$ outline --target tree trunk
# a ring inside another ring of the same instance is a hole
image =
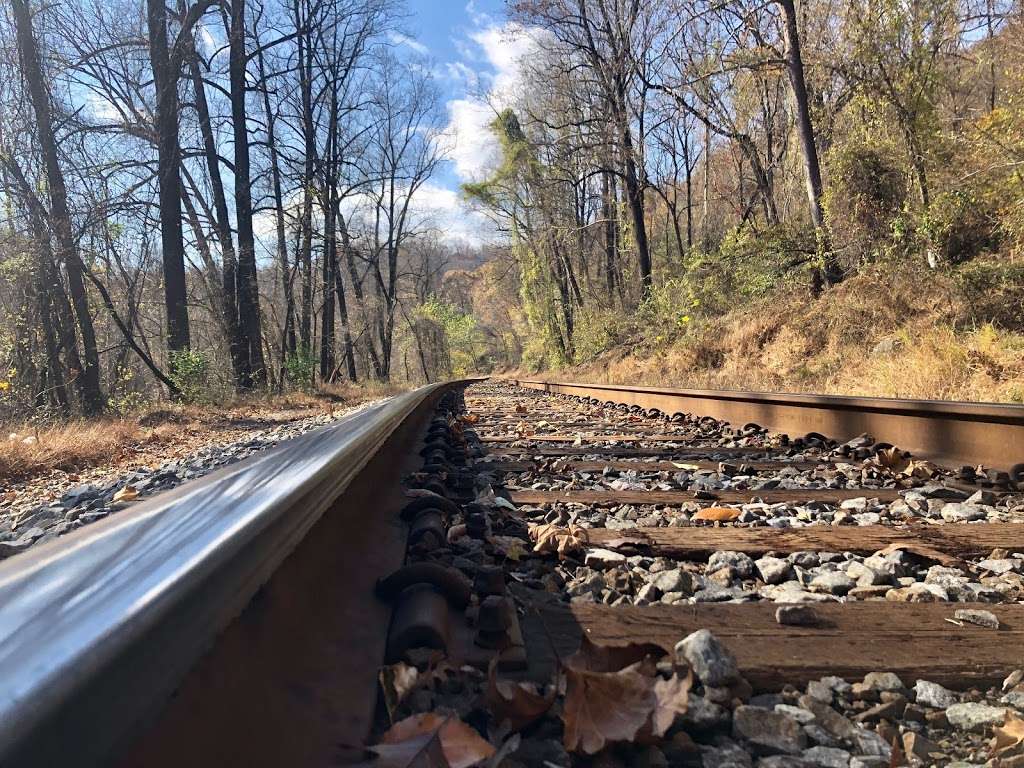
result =
[[[37,135],[46,171],[50,202],[50,224],[56,240],[58,262],[65,265],[72,302],[82,342],[84,357],[84,365],[76,380],[83,411],[87,415],[96,415],[104,409],[104,402],[99,379],[99,357],[94,329],[83,277],[83,265],[74,239],[64,178],[58,159],[46,82],[33,33],[30,13],[26,0],[12,0],[18,46],[23,72],[34,109]]]
[[[832,251],[822,206],[823,187],[815,136],[809,106],[794,0],[776,0],[783,9],[787,68],[796,110],[796,125],[803,153],[806,187],[811,218],[817,234],[818,248],[822,255],[821,278],[826,286],[835,285],[841,278],[841,271]]]
[[[624,183],[626,196],[631,215],[637,251],[637,256],[643,293],[648,294],[652,281],[652,269],[644,210],[643,192],[637,173],[631,134],[628,124],[625,122],[627,118],[623,115],[620,119],[620,132],[623,148]]]
[[[235,388],[242,388],[242,383],[250,377],[249,357],[239,325],[236,282],[237,260],[220,169],[220,162],[212,127],[203,78],[199,66],[198,56],[194,49],[190,52],[189,63],[195,96],[197,113],[214,203],[214,221],[222,256],[221,279],[221,308],[232,366]]]
[[[168,43],[166,6],[164,0],[147,0],[147,16],[150,53],[156,96],[155,128],[157,133],[160,224],[168,350],[173,353],[187,349],[190,345],[186,281],[182,227],[182,208],[180,186],[180,157],[178,127],[179,107],[177,89],[178,72],[172,67]]]
[[[312,351],[312,191],[315,151],[312,100],[312,69],[311,32],[305,28],[310,21],[301,17],[298,0],[295,0],[295,27],[299,32],[297,42],[297,58],[302,116],[302,126],[304,149],[302,183],[301,242],[298,257],[301,286],[301,306],[299,314],[299,345],[307,355]]]
[[[245,0],[233,0],[231,7],[229,62],[230,89],[234,143],[236,221],[238,245],[237,297],[241,335],[246,345],[249,366],[248,375],[241,383],[243,389],[251,389],[265,384],[267,374],[264,361],[254,241],[250,162],[247,125],[245,80],[247,56],[245,44]]]
[[[267,124],[267,142],[270,155],[272,184],[275,204],[275,214],[278,267],[281,272],[282,285],[285,307],[281,346],[281,370],[289,354],[294,354],[295,348],[293,281],[289,262],[284,214],[284,206],[279,156],[277,149],[275,125],[276,121],[276,113],[272,110],[265,71],[262,47],[257,58],[263,93],[265,117]]]
[[[353,382],[357,381],[357,374],[355,363],[354,345],[351,333],[349,316],[342,272],[336,256],[335,261],[336,290],[340,319],[342,325],[348,378]],[[347,229],[347,224],[339,210],[336,215],[343,248],[347,255],[350,251],[351,245]]]

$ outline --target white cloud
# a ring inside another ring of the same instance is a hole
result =
[[[428,181],[414,195],[411,207],[417,217],[437,231],[443,240],[460,242],[478,247],[493,238],[493,224],[482,214],[472,209],[455,191]]]
[[[496,165],[500,158],[497,142],[490,128],[490,123],[495,119],[495,112],[489,105],[477,99],[468,98],[448,101],[449,121],[447,132],[453,137],[449,158],[454,164],[456,173],[462,181],[478,181],[485,177],[488,171]]]
[[[414,38],[396,31],[388,32],[388,38],[393,44],[407,47],[418,54],[423,55],[429,54],[429,48],[425,45]]]
[[[475,22],[486,24],[468,33],[472,54],[462,56],[471,60],[485,62],[484,68],[475,71],[462,61],[448,64],[449,69],[460,76],[467,85],[465,97],[448,101],[449,123],[447,131],[453,138],[453,147],[450,156],[459,177],[464,181],[477,181],[484,177],[499,159],[498,144],[489,127],[497,112],[511,104],[522,82],[522,62],[535,48],[535,41],[530,30],[511,22],[496,23],[488,15],[477,13],[471,1],[466,10]],[[486,86],[486,96],[474,95],[481,90],[481,85]]]

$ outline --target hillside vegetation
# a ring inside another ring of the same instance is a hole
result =
[[[806,0],[792,20],[788,3],[667,4],[663,9],[618,9],[611,25],[574,15],[566,2],[518,3],[520,22],[543,30],[528,68],[528,85],[492,124],[503,158],[490,176],[464,190],[512,233],[504,259],[473,274],[472,305],[484,354],[500,368],[614,382],[1020,402],[1024,397],[1024,31],[1020,8],[936,0],[915,4]]]

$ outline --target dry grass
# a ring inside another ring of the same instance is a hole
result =
[[[311,393],[298,392],[268,397],[239,398],[223,406],[175,405],[148,408],[126,417],[74,422],[42,428],[26,424],[6,426],[0,442],[0,482],[8,483],[27,479],[55,471],[76,472],[91,467],[120,464],[126,461],[142,459],[162,447],[185,446],[194,449],[204,443],[242,432],[322,413],[330,413],[398,393],[402,388],[390,385],[333,385]]]
[[[783,294],[761,304],[742,308],[709,322],[674,343],[643,346],[630,354],[606,353],[592,363],[560,372],[559,376],[612,383],[643,383],[654,386],[818,393],[913,398],[1024,403],[1024,334],[975,320],[977,307],[965,305],[950,281],[935,275],[906,275],[880,270],[861,273],[816,302],[800,291]]]

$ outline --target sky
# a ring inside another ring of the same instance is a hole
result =
[[[518,78],[518,62],[526,51],[528,43],[506,16],[504,0],[407,0],[409,15],[405,22],[402,35],[394,35],[392,42],[408,47],[426,58],[433,71],[444,101],[451,141],[449,158],[417,196],[416,208],[438,220],[439,227],[448,239],[478,244],[496,239],[494,227],[482,213],[475,211],[461,199],[459,184],[484,178],[497,159],[497,146],[487,126],[494,117],[494,108],[488,102],[501,104],[501,93],[514,87]]]

